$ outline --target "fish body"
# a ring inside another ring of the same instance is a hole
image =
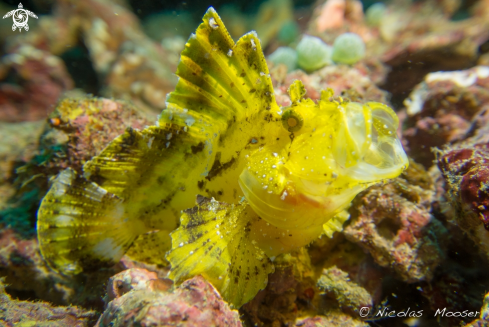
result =
[[[38,215],[38,234],[42,255],[53,268],[67,275],[115,263],[126,253],[138,259],[163,264],[168,260],[172,266],[170,276],[177,282],[201,273],[214,284],[228,301],[239,308],[266,286],[268,274],[273,270],[272,258],[308,244],[328,229],[328,223],[342,214],[356,194],[374,183],[398,176],[409,163],[396,134],[398,123],[397,115],[388,106],[373,102],[362,104],[333,99],[331,90],[324,90],[318,104],[306,98],[304,86],[297,80],[290,87],[291,106],[282,108],[277,105],[267,65],[257,35],[252,31],[234,43],[214,9],[209,8],[196,32],[188,40],[176,72],[179,79],[175,91],[167,96],[167,106],[158,119],[157,124],[140,131],[130,129],[114,140],[97,156],[85,164],[82,177],[69,169],[59,175],[41,204]]]

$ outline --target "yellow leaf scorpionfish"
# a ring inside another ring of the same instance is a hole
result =
[[[382,103],[370,102],[364,104],[334,100],[331,90],[323,91],[318,104],[305,97],[305,88],[299,80],[289,87],[291,107],[277,106],[267,65],[256,33],[250,32],[234,42],[214,9],[210,7],[197,30],[186,43],[176,73],[179,78],[175,91],[167,96],[167,107],[159,117],[156,124],[141,131],[130,129],[115,139],[97,156],[85,164],[82,176],[69,169],[59,174],[41,204],[38,215],[38,235],[42,254],[51,267],[64,274],[76,274],[86,270],[116,263],[125,253],[137,259],[171,263],[170,278],[179,283],[199,273],[212,282],[226,300],[238,307],[252,299],[267,283],[268,274],[274,270],[272,261],[275,256],[301,248],[325,233],[331,232],[330,224],[341,216],[358,193],[375,183],[398,176],[408,165],[407,157],[397,136],[398,118],[392,109]]]

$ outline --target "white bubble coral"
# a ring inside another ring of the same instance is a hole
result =
[[[279,47],[273,53],[269,55],[268,59],[272,62],[277,65],[280,64],[284,64],[289,72],[294,70],[297,66],[297,54],[295,50],[289,47]]]
[[[309,72],[311,72],[323,67],[323,66],[332,64],[333,63],[331,58],[332,54],[332,47],[323,42],[320,38],[305,35],[299,43],[296,48],[297,54],[297,60],[299,67]]]
[[[332,56],[332,60],[336,63],[353,64],[357,62],[365,56],[365,44],[361,37],[354,33],[344,33],[336,38],[333,45]]]

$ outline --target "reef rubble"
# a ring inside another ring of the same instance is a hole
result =
[[[59,274],[43,261],[35,234],[35,222],[38,205],[53,179],[62,170],[69,167],[81,174],[83,165],[128,128],[140,130],[154,124],[165,105],[165,95],[174,89],[177,79],[173,74],[186,39],[169,29],[157,30],[169,23],[188,24],[192,16],[186,14],[179,18],[168,12],[140,21],[136,12],[127,1],[90,0],[86,1],[54,0],[50,14],[40,16],[36,30],[3,38],[4,55],[0,61],[0,292],[0,323],[9,326],[136,326],[174,324],[194,326],[403,326],[407,323],[444,326],[489,326],[489,313],[489,254],[489,100],[488,1],[477,0],[467,9],[462,1],[444,0],[413,1],[397,0],[386,3],[383,14],[373,25],[358,0],[319,0],[308,10],[294,8],[291,2],[278,9],[280,1],[266,1],[256,19],[230,6],[223,8],[222,18],[238,36],[248,31],[250,25],[259,24],[267,55],[281,45],[296,46],[303,34],[314,36],[331,45],[343,33],[357,33],[366,44],[366,56],[351,65],[332,63],[310,73],[268,60],[277,103],[289,107],[288,87],[297,79],[303,82],[307,96],[316,102],[328,87],[345,100],[359,102],[378,101],[394,107],[400,117],[401,128],[397,131],[410,157],[410,167],[400,177],[374,185],[358,195],[344,214],[350,219],[340,223],[331,238],[323,236],[302,250],[274,258],[275,271],[268,276],[268,285],[238,311],[231,308],[209,282],[199,275],[176,286],[167,277],[168,267],[162,257],[150,262],[140,262],[126,255],[117,265],[75,277]],[[411,305],[425,313],[417,321],[359,315],[364,307],[373,312],[384,309],[402,311]],[[481,310],[480,317],[443,317],[437,320],[431,318],[439,307],[452,311]],[[154,18],[166,17],[170,21],[156,24]],[[283,30],[292,35],[280,40]],[[454,19],[461,11],[467,18]],[[143,33],[151,29],[151,37]]]

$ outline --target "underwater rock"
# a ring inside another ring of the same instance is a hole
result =
[[[367,293],[372,303],[380,303],[382,299],[382,280],[385,275],[385,270],[375,263],[371,256],[366,253],[360,246],[346,240],[344,233],[334,233],[332,240],[328,237],[323,237],[313,242],[307,249],[310,254],[313,267],[323,267],[323,271],[328,270],[337,271],[347,275],[349,282],[358,289],[364,289]],[[320,310],[326,310],[338,308],[340,303],[345,303],[344,299],[337,298],[331,295],[329,300],[325,302],[325,297],[321,297],[323,301],[319,305]],[[351,309],[350,314],[356,315]]]
[[[312,29],[320,33],[343,27],[347,23],[355,23],[363,21],[363,7],[362,2],[355,0],[327,0],[327,1],[315,8],[314,16],[310,23],[311,29]]]
[[[354,282],[350,280],[348,273],[347,273],[335,266],[325,269],[324,269],[322,274],[317,283],[317,285],[320,290],[326,297],[331,298],[336,301],[339,307],[344,311],[357,316],[360,308],[365,307],[373,308],[374,304],[373,299],[366,289]]]
[[[326,312],[321,316],[310,317],[297,319],[294,326],[301,327],[359,327],[367,327],[371,325],[358,319],[354,318],[349,315],[344,313],[340,310],[331,310]]]
[[[34,122],[22,122],[14,123],[0,122],[0,138],[3,142],[0,142],[0,186],[14,179],[14,173],[16,162],[28,162],[34,155],[37,149],[39,138],[42,133],[45,126],[45,121],[36,121]],[[4,197],[0,196],[0,201],[7,200],[8,197]],[[3,208],[0,204],[0,210]]]
[[[378,88],[374,79],[381,80],[386,72],[385,67],[381,66],[376,67],[359,64],[354,67],[343,65],[334,65],[325,67],[311,74],[307,74],[299,69],[284,76],[275,70],[271,70],[272,81],[274,85],[277,103],[282,106],[286,106],[290,105],[290,100],[287,91],[288,87],[294,80],[298,79],[302,81],[305,87],[307,96],[313,100],[318,100],[323,89],[331,88],[334,93],[352,101],[361,102],[376,101],[388,104],[388,93]]]
[[[148,283],[154,275],[149,272],[145,272],[141,270],[137,272],[133,271],[128,273],[124,272],[130,283],[134,283],[137,287],[132,286],[128,292],[108,303],[107,308],[98,321],[95,327],[114,326],[140,326],[176,324],[184,324],[190,326],[242,326],[238,312],[230,309],[228,305],[223,301],[215,288],[202,277],[198,276],[184,282],[172,294],[154,286],[159,283]],[[113,276],[116,280],[121,277]]]
[[[36,240],[27,240],[21,239],[10,229],[2,229],[0,232],[0,259],[0,276],[5,277],[4,282],[8,285],[9,293],[21,292],[34,294],[37,298],[57,304],[68,304],[75,291],[70,285],[69,279],[51,271],[46,265],[39,252],[39,248]]]
[[[19,326],[58,327],[70,326],[77,327],[85,327],[92,326],[96,319],[96,311],[83,309],[75,306],[61,307],[56,307],[44,302],[34,302],[14,300],[5,292],[5,286],[0,278],[0,321],[3,321],[2,326]]]
[[[35,214],[39,205],[39,201],[44,195],[49,187],[50,178],[57,175],[61,170],[69,167],[77,171],[81,171],[83,164],[101,151],[110,141],[124,132],[127,128],[140,129],[153,123],[151,115],[147,115],[126,102],[99,98],[80,96],[82,97],[70,97],[60,100],[55,110],[49,116],[49,126],[46,122],[32,123],[18,123],[14,125],[6,125],[1,133],[8,133],[3,138],[5,145],[0,145],[0,159],[6,159],[0,162],[0,185],[9,192],[5,198],[5,205],[0,205],[0,222],[11,227],[24,236],[35,234]],[[8,178],[13,184],[9,182],[3,185],[3,178]],[[29,140],[22,139],[29,136]]]
[[[430,147],[440,147],[445,144],[459,142],[478,133],[477,130],[483,128],[488,119],[484,115],[489,105],[489,67],[479,66],[467,70],[452,72],[440,72],[428,74],[422,83],[416,87],[405,102],[408,117],[403,124],[407,127],[403,134],[407,142],[408,151],[413,158],[427,167],[431,166],[434,156]]]
[[[51,111],[59,96],[65,91],[72,89],[74,84],[66,69],[63,61],[47,52],[36,49],[29,45],[23,45],[12,52],[2,57],[0,64],[0,121],[14,122],[25,121],[34,121],[46,118],[47,114]],[[15,84],[11,82],[15,80]]]
[[[463,20],[453,20],[447,14],[451,9],[447,10],[445,6],[440,6],[440,1],[423,1],[414,6],[411,1],[399,6],[392,2],[387,3],[387,13],[384,20],[380,23],[379,30],[381,37],[373,40],[368,49],[379,54],[379,59],[384,63],[392,67],[391,72],[382,87],[393,94],[394,99],[403,99],[405,95],[429,73],[439,71],[451,71],[465,69],[474,66],[479,55],[478,48],[489,38],[489,21],[483,13],[488,11],[472,11],[472,16]]]
[[[481,265],[480,258],[474,256],[471,261],[463,259],[458,262],[447,260],[440,269],[435,272],[435,276],[431,282],[422,282],[416,288],[429,302],[431,310],[434,312],[439,309],[454,312],[473,312],[472,316],[461,317],[447,315],[437,317],[440,326],[464,326],[474,318],[475,312],[479,310],[484,292],[487,288],[487,275],[485,267]],[[458,246],[465,246],[465,244],[461,244]],[[459,263],[461,261],[465,262]]]
[[[105,84],[101,93],[106,96],[133,101],[139,108],[158,111],[164,108],[165,97],[166,93],[173,89],[177,81],[173,74],[176,67],[177,62],[171,62],[167,59],[176,57],[167,55],[167,51],[158,43],[153,41],[143,33],[136,16],[124,7],[113,2],[92,1],[76,2],[69,13],[72,18],[81,20],[81,31],[84,42],[88,49],[95,70],[98,74],[100,79]]]
[[[177,79],[173,74],[178,62],[178,54],[181,49],[166,49],[158,42],[154,42],[147,36],[143,32],[136,15],[124,7],[114,2],[93,0],[87,1],[57,0],[53,6],[53,15],[40,17],[40,25],[44,27],[37,31],[32,31],[29,36],[16,38],[11,41],[7,51],[11,53],[20,45],[28,43],[35,48],[48,51],[59,56],[69,53],[78,57],[88,50],[89,62],[90,67],[85,67],[84,71],[75,72],[74,80],[83,77],[93,69],[96,75],[85,88],[96,88],[89,91],[109,97],[133,101],[141,109],[161,111],[164,107],[165,95],[174,88]],[[103,88],[98,90],[97,81]]]
[[[104,283],[110,277],[121,270],[118,266],[108,269],[86,274],[77,278],[73,278],[61,275],[51,270],[41,256],[37,239],[22,239],[11,229],[6,228],[0,230],[0,273],[0,277],[5,277],[4,282],[7,286],[7,290],[10,295],[33,298],[59,305],[79,305],[88,308],[103,308],[103,302],[100,296],[104,290]]]
[[[351,209],[351,223],[346,227],[344,232],[347,239],[359,245],[370,253],[374,259],[380,266],[388,268],[394,272],[404,281],[409,283],[432,279],[434,270],[444,258],[444,246],[449,238],[444,226],[430,214],[431,205],[434,193],[432,189],[425,189],[413,183],[414,179],[408,183],[403,177],[414,173],[409,167],[400,177],[385,185],[371,187],[360,196],[355,199]]]
[[[167,279],[159,278],[157,273],[141,268],[130,268],[132,269],[127,269],[111,277],[107,284],[107,292],[104,298],[104,302],[108,305],[110,301],[120,297],[133,290],[167,291],[172,287],[173,283],[171,280]]]
[[[124,101],[93,97],[70,97],[60,100],[54,111],[49,116],[50,129],[43,136],[45,142],[49,142],[65,148],[64,156],[58,156],[55,160],[44,164],[56,168],[56,173],[65,168],[69,167],[80,172],[83,164],[99,153],[115,138],[123,133],[128,128],[140,130],[146,126],[153,124],[152,117],[129,103]]]
[[[446,181],[447,197],[454,209],[454,216],[451,222],[461,228],[476,244],[484,254],[489,253],[489,243],[488,239],[489,233],[489,143],[483,144],[468,144],[446,149],[437,153],[437,163]]]
[[[269,280],[266,288],[258,293],[255,298],[243,306],[242,311],[246,312],[248,320],[254,325],[262,325],[266,322],[271,322],[276,325],[287,325],[291,326],[296,319],[300,316],[302,312],[307,310],[317,294],[317,290],[315,287],[315,280],[314,271],[307,252],[304,248],[293,253],[282,255],[276,258],[274,262],[275,268],[275,272],[269,275]]]

